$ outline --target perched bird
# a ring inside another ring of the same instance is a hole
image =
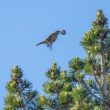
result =
[[[58,30],[56,31],[50,35],[48,36],[50,37],[48,37],[43,41],[37,44],[36,46],[39,46],[41,44],[46,44],[48,48],[49,47],[52,47],[52,45],[56,40],[59,34],[65,35],[66,33],[66,31],[64,30]]]

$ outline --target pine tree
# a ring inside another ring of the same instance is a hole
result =
[[[107,19],[103,13],[103,12],[100,8],[97,12],[96,19],[92,24],[92,28],[87,32],[85,33],[82,42],[81,40],[81,44],[84,48],[87,54],[86,58],[83,60],[79,58],[73,58],[70,62],[69,64],[71,72],[73,75],[73,82],[75,82],[82,85],[88,93],[89,94],[87,95],[92,97],[92,100],[100,102],[100,109],[98,110],[102,110],[102,109],[106,110],[110,110],[110,88],[109,90],[110,84],[110,74],[109,76],[110,68],[110,30],[108,27]]]
[[[87,32],[85,33],[83,38],[81,42],[81,44],[84,48],[86,52],[86,57],[85,59],[81,59],[78,57],[73,58],[69,63],[70,72],[65,71],[61,71],[61,70],[57,65],[55,62],[50,69],[46,72],[46,76],[49,80],[43,84],[43,86],[45,94],[37,96],[37,92],[32,90],[31,83],[26,80],[22,79],[23,75],[22,70],[17,66],[15,66],[12,70],[11,76],[11,80],[8,82],[6,87],[8,91],[8,93],[5,99],[5,105],[4,110],[57,110],[110,110],[110,30],[108,27],[107,19],[101,9],[100,8],[97,12],[96,19],[92,24],[92,28]]]
[[[5,98],[5,105],[4,110],[37,110],[36,101],[38,92],[37,94],[37,91],[33,90],[32,89],[32,84],[28,81],[27,80],[22,78],[23,77],[23,73],[21,69],[22,68],[17,67],[19,66],[14,66],[11,71],[11,80],[7,83],[6,88],[8,92],[6,97]]]
[[[71,73],[73,72],[67,73],[67,71],[61,71],[59,67],[58,67],[56,63],[54,63],[50,69],[46,72],[46,75],[48,79],[48,81],[43,84],[43,86],[45,94],[43,95],[39,95],[37,102],[39,109],[44,110],[89,110],[87,109],[93,110],[97,110],[94,108],[99,108],[100,104],[97,100],[92,100],[92,96],[89,96],[88,92],[87,92],[83,86],[79,84],[79,80],[82,80],[83,76],[84,75],[77,75],[77,77],[78,79],[75,78],[74,74]],[[92,81],[88,80],[89,85],[93,86]],[[82,62],[82,67],[80,67],[80,70],[83,66],[83,64]]]
[[[100,100],[94,98],[94,96],[96,97],[98,96],[94,94],[94,93],[98,93],[99,92],[95,81],[89,74],[86,74],[84,68],[85,70],[85,60],[82,60],[78,57],[76,57],[72,59],[69,63],[70,71],[70,75],[71,81],[74,87],[72,91],[72,95],[73,95],[74,102],[73,106],[71,110],[103,110],[103,105],[100,101]],[[94,88],[94,92],[93,94],[92,91]]]
[[[70,108],[73,104],[73,100],[71,90],[72,92],[72,83],[71,85],[70,80],[68,76],[66,71],[61,71],[59,67],[58,67],[56,63],[54,63],[50,69],[49,69],[47,73],[46,71],[46,75],[48,79],[48,81],[43,84],[44,90],[44,91],[46,95],[40,95],[37,101],[37,105],[39,106],[40,109],[40,107],[45,110],[47,109],[50,110],[48,109],[53,110],[70,110]]]

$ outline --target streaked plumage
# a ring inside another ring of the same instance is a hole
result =
[[[43,41],[37,44],[36,46],[39,46],[41,44],[45,44],[49,47],[51,47],[54,42],[56,41],[59,34],[65,35],[66,33],[66,31],[64,30],[60,30],[62,31],[56,31],[53,33]]]

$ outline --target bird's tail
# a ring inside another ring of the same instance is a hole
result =
[[[45,44],[47,42],[43,41],[35,45],[38,46],[41,44]]]

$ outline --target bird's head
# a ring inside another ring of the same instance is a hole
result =
[[[66,33],[66,31],[64,30],[60,30],[60,33],[63,35],[67,34]]]

